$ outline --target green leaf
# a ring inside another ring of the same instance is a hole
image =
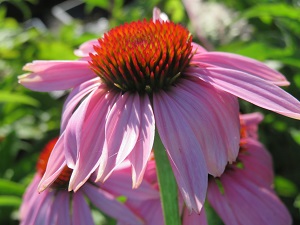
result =
[[[37,107],[38,105],[39,107],[39,102],[33,98],[30,97],[25,95],[13,93],[6,91],[0,91],[0,103],[16,103],[25,104]]]
[[[1,206],[5,207],[10,206],[19,207],[21,205],[22,199],[22,198],[14,196],[4,195],[2,196],[0,196],[0,206],[3,207]]]
[[[21,197],[23,194],[25,190],[25,187],[22,185],[18,183],[4,179],[0,179],[0,195],[16,195]]]
[[[275,187],[276,192],[281,196],[290,197],[295,196],[297,193],[298,192],[297,187],[293,182],[286,178],[281,176],[276,176],[274,181]]]
[[[297,144],[300,145],[300,130],[293,129],[292,128],[290,132],[292,137]]]
[[[156,165],[157,173],[159,184],[163,211],[164,215],[165,225],[181,225],[180,217],[179,214],[178,197],[177,184],[171,167],[168,159],[167,154],[158,134],[157,132],[155,136],[154,146],[154,150]]]
[[[283,17],[300,20],[300,9],[283,3],[280,3],[276,4],[273,3],[269,4],[258,4],[243,13],[243,17],[249,18],[256,17]]]

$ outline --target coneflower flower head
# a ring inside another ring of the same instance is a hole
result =
[[[154,9],[152,21],[143,20],[118,26],[105,34],[102,38],[84,43],[74,52],[81,59],[73,61],[35,61],[25,65],[23,69],[31,72],[19,77],[19,82],[26,87],[38,91],[48,91],[72,89],[64,105],[61,126],[61,135],[50,157],[48,166],[38,190],[43,191],[53,180],[66,164],[73,169],[69,184],[69,190],[77,191],[90,177],[94,171],[97,175],[96,181],[106,181],[113,171],[125,160],[129,160],[132,168],[132,185],[135,189],[141,183],[153,145],[155,135],[158,134],[167,152],[180,191],[189,209],[199,213],[205,199],[207,186],[207,174],[217,177],[223,173],[227,164],[235,161],[239,152],[240,130],[238,97],[262,107],[293,118],[300,119],[300,102],[277,86],[290,84],[283,75],[258,61],[234,54],[219,52],[208,52],[202,47],[192,42],[192,37],[188,31],[180,25],[172,23],[158,9]]]
[[[89,63],[92,69],[101,79],[105,83],[110,87],[117,90],[143,93],[150,93],[154,91],[167,90],[180,76],[185,68],[188,64],[191,58],[192,44],[192,38],[190,33],[182,26],[169,21],[159,22],[143,20],[144,21],[133,22],[116,27],[104,34],[104,38],[98,39],[99,44],[94,46],[95,53],[89,53],[91,59]]]

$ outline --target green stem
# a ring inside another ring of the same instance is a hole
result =
[[[154,143],[154,153],[155,157],[158,180],[160,189],[160,193],[163,211],[165,223],[165,225],[181,225],[181,220],[179,214],[178,197],[177,184],[171,167],[169,161],[167,154],[158,134],[156,132]]]

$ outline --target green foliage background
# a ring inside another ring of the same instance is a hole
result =
[[[35,170],[35,164],[39,153],[47,141],[59,133],[60,117],[62,106],[66,93],[41,93],[28,90],[17,83],[17,76],[23,73],[22,68],[24,64],[36,59],[76,59],[72,51],[85,41],[103,35],[86,32],[78,34],[78,29],[84,24],[84,20],[76,19],[70,24],[61,26],[54,31],[25,27],[23,22],[17,22],[16,19],[7,17],[5,1],[0,0],[0,224],[18,224],[18,210],[26,187],[30,182]],[[213,4],[226,5],[235,15],[231,23],[225,27],[222,35],[217,32],[203,35],[214,46],[215,50],[237,53],[263,61],[272,62],[287,78],[292,84],[284,89],[300,100],[300,10],[299,1],[264,0],[259,2],[252,0],[239,1],[235,0],[224,1],[204,1]],[[300,224],[299,210],[300,206],[300,122],[259,108],[251,104],[241,101],[241,111],[245,113],[259,111],[265,115],[265,119],[260,127],[260,138],[272,155],[274,160],[274,169],[276,173],[276,178],[274,184],[275,189],[292,214],[295,224]],[[146,1],[140,0],[123,1],[85,0],[86,15],[90,13],[96,8],[100,8],[108,14],[109,27],[113,27],[122,23],[145,18],[151,18],[153,6],[157,6],[167,13],[174,22],[178,22],[188,27],[193,34],[194,29],[182,2],[178,0],[150,0]],[[248,38],[242,38],[242,30],[237,30],[237,35],[229,38],[229,31],[236,21],[243,19],[251,29]],[[9,1],[19,7],[25,22],[32,17],[29,5],[39,4],[39,0],[29,1],[16,1]],[[99,224],[114,224],[114,221],[95,212],[94,215]],[[216,220],[212,211],[208,217],[212,220],[211,224],[223,224]],[[199,41],[194,34],[194,41]],[[211,13],[210,17],[217,16]],[[199,16],[203,13],[200,9]]]

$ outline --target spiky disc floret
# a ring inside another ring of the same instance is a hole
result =
[[[91,67],[100,78],[110,87],[118,88],[123,91],[127,91],[148,92],[157,91],[161,89],[166,89],[175,82],[189,62],[191,57],[192,45],[191,46],[192,38],[189,32],[183,26],[169,22],[157,22],[143,20],[122,25],[115,28],[104,34],[104,37],[98,40],[99,45],[93,47],[97,54],[90,54],[91,59],[90,63]]]

